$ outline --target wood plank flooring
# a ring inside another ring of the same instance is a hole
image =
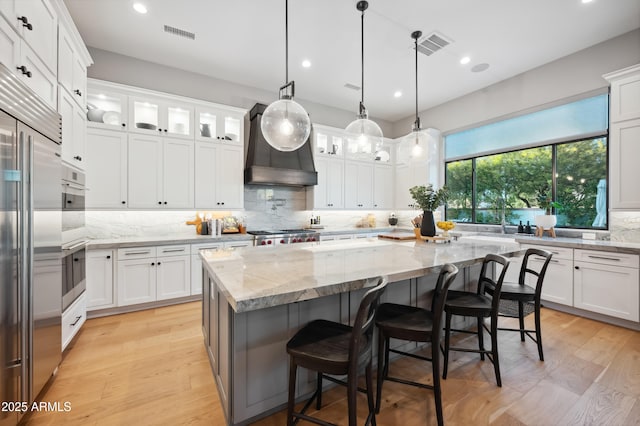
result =
[[[544,308],[542,321],[545,362],[539,362],[535,344],[529,340],[520,342],[518,333],[500,332],[499,341],[503,388],[497,388],[491,362],[481,362],[476,354],[451,353],[449,378],[442,381],[445,424],[451,425],[640,425],[640,333]],[[24,420],[25,425],[223,425],[224,419],[204,347],[200,324],[200,302],[185,304],[90,320],[86,323],[63,360],[56,378],[39,400],[50,402],[71,402],[71,412],[35,412]],[[382,411],[377,417],[379,425],[399,425],[406,426],[435,424],[435,409],[431,392],[391,382],[384,382]],[[341,386],[323,394],[323,407],[318,416],[343,426],[347,423],[346,392]],[[430,382],[430,364],[407,358],[391,363],[392,374]],[[281,426],[286,424],[284,411],[254,423],[261,426]],[[364,423],[366,400],[363,395],[358,399],[359,423]],[[530,327],[533,317],[529,316],[526,322]],[[465,337],[472,346],[475,340]],[[513,320],[504,319],[505,326]]]

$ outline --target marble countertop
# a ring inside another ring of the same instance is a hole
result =
[[[168,235],[162,236],[123,237],[108,239],[97,239],[91,240],[87,245],[88,249],[105,249],[120,248],[141,247],[161,245],[188,244],[198,244],[222,242],[249,241],[253,239],[253,235],[243,234],[229,234],[216,237],[195,234],[192,236],[184,236],[186,235],[174,236]]]
[[[640,243],[636,243],[596,240],[591,240],[557,237],[558,238],[542,237],[537,237],[515,236],[515,240],[519,243],[526,244],[531,244],[545,246],[552,246],[572,248],[592,250],[597,250],[640,255]]]
[[[298,244],[273,248],[252,247],[241,250],[203,250],[200,254],[207,269],[232,307],[238,313],[301,301],[362,288],[370,284],[376,276],[385,276],[392,282],[421,276],[438,271],[440,266],[450,262],[461,268],[480,262],[489,252],[515,256],[522,251],[519,244],[506,242],[468,241],[458,241],[447,244],[426,243],[422,241],[395,242],[383,241],[375,238],[361,240]]]

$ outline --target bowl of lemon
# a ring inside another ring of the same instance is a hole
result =
[[[449,231],[455,228],[455,223],[451,221],[440,221],[436,222],[436,226],[440,229],[443,230],[443,236],[448,238],[449,234],[448,236]]]

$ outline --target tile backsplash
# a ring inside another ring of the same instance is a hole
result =
[[[612,211],[609,213],[610,227],[610,238],[612,241],[640,243],[640,211]]]

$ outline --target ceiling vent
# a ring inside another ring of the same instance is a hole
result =
[[[351,90],[357,91],[361,90],[361,87],[354,84],[348,83],[347,83],[343,86]]]
[[[194,33],[174,27],[168,25],[164,25],[164,32],[181,37],[187,38],[193,40],[195,40],[195,33]]]
[[[453,43],[453,40],[437,32],[434,32],[422,38],[418,43],[418,52],[430,56],[440,50],[452,43]]]

